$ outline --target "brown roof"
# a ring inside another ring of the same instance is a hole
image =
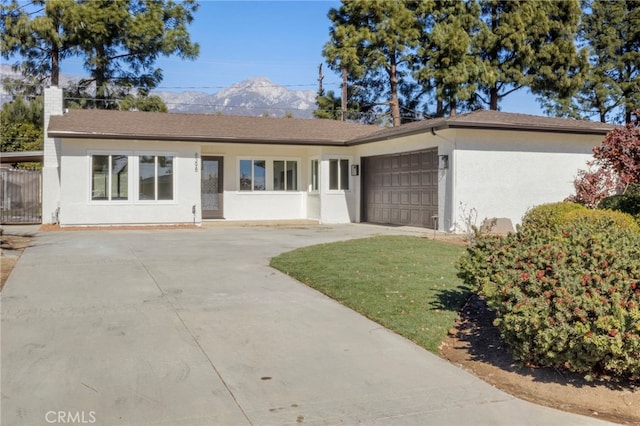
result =
[[[402,136],[440,130],[449,128],[488,129],[584,134],[605,134],[617,126],[597,122],[566,119],[485,110],[481,110],[446,118],[438,118],[406,124],[396,128],[387,128],[330,120],[237,116],[223,115],[186,114],[93,110],[72,110],[61,116],[52,116],[49,124],[48,133],[50,137],[187,141],[311,145],[352,145],[384,140]]]
[[[252,143],[326,145],[344,145],[350,140],[372,134],[380,130],[378,127],[331,120],[255,117],[220,115],[185,114],[97,110],[71,110],[61,116],[51,116],[47,135],[54,137],[117,139],[132,139],[186,141]]]
[[[406,124],[399,127],[386,129],[371,135],[365,136],[351,141],[351,145],[389,139],[397,137],[434,131],[450,128],[486,129],[562,133],[585,134],[599,134],[604,135],[618,126],[609,124],[584,120],[557,118],[487,110],[479,110],[446,118],[437,118]]]

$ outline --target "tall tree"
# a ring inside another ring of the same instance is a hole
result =
[[[418,50],[415,77],[422,85],[426,92],[435,90],[436,108],[436,116],[443,116],[447,112],[452,115],[456,115],[459,103],[471,99],[477,89],[477,79],[479,71],[479,60],[471,53],[472,40],[478,29],[480,22],[480,9],[477,2],[458,0],[442,0],[437,2],[432,10],[424,10],[423,19],[423,26],[424,30],[422,44]]]
[[[420,32],[420,22],[417,15],[417,2],[388,0],[373,1],[367,0],[344,0],[338,9],[331,9],[328,15],[332,23],[330,34],[330,41],[325,44],[323,54],[331,69],[338,71],[347,70],[350,83],[366,88],[371,97],[368,104],[378,103],[377,97],[385,97],[384,102],[389,106],[394,126],[401,125],[399,85],[403,84],[403,78],[409,74],[408,64],[419,42]]]
[[[489,109],[497,110],[500,100],[509,94],[524,87],[528,87],[532,93],[544,95],[553,94],[561,98],[570,97],[581,84],[584,59],[579,55],[574,43],[581,10],[578,0],[553,1],[549,0],[480,0],[482,11],[482,23],[479,31],[473,42],[475,53],[480,60],[479,89],[476,93],[477,99],[488,105]]]
[[[74,47],[68,42],[69,34],[65,32],[70,16],[79,5],[73,0],[34,0],[26,4],[21,4],[15,0],[8,2],[4,0],[0,7],[0,53],[3,58],[9,60],[14,55],[19,55],[23,61],[14,65],[27,76],[50,77],[52,86],[59,85],[60,61],[74,53]]]
[[[73,20],[75,25],[71,30],[73,43],[77,45],[80,54],[84,59],[84,67],[92,77],[84,82],[95,83],[96,99],[107,99],[114,85],[121,87],[133,87],[147,91],[155,88],[162,79],[162,70],[154,66],[158,57],[176,55],[184,59],[196,59],[200,47],[191,41],[187,28],[198,6],[194,0],[186,0],[178,3],[171,0],[80,0],[83,7],[76,9],[77,14]],[[105,100],[102,106],[106,107],[110,104]]]
[[[562,115],[570,115],[588,117],[596,114],[600,122],[630,122],[632,112],[640,102],[640,0],[593,0],[586,3],[579,34],[580,42],[586,45],[588,50],[590,69],[586,77],[585,83],[571,103],[554,102],[552,106]]]
[[[51,84],[58,85],[59,61],[71,55],[79,55],[83,60],[85,68],[92,76],[79,84],[86,89],[93,88],[95,97],[101,100],[96,106],[102,108],[115,107],[107,100],[113,90],[118,93],[129,88],[147,91],[157,86],[162,79],[162,70],[154,65],[159,56],[176,55],[184,59],[193,59],[198,56],[199,46],[191,41],[187,28],[198,6],[195,0],[176,2],[171,0],[36,0],[30,4],[43,6],[37,10],[28,10],[14,1],[2,6],[2,55],[7,59],[17,54],[24,58],[22,68],[37,76],[51,76]]]

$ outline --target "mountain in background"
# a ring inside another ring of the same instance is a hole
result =
[[[312,90],[300,91],[290,90],[285,87],[277,85],[265,77],[257,77],[242,81],[213,94],[194,91],[179,92],[163,91],[155,91],[151,93],[160,96],[167,105],[169,112],[196,113],[261,116],[267,114],[271,116],[283,116],[290,115],[301,118],[310,118],[315,107],[316,92]]]
[[[260,116],[265,115],[282,117],[288,115],[299,118],[311,118],[313,112],[316,108],[315,102],[316,92],[312,90],[298,91],[279,86],[263,76],[242,81],[213,94],[197,91],[176,92],[172,91],[152,91],[151,94],[159,96],[166,104],[170,113],[191,113],[214,114]],[[21,78],[21,74],[14,72],[9,65],[0,65],[0,72],[1,78],[9,77],[14,79]],[[61,74],[60,78],[61,84],[64,87],[71,82],[76,82],[82,78]],[[4,89],[0,86],[0,104],[10,100]]]

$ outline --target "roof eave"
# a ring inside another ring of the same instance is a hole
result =
[[[253,139],[230,137],[219,137],[215,138],[204,136],[190,136],[186,135],[180,136],[152,135],[126,134],[82,132],[54,131],[49,131],[47,136],[55,138],[82,139],[88,138],[95,139],[128,140],[149,140],[160,141],[183,142],[222,143],[249,144],[282,145],[326,146],[347,146],[347,141],[333,140],[309,139],[304,140],[298,139]]]

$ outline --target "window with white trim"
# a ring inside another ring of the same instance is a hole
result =
[[[91,201],[120,201],[129,199],[129,160],[127,155],[109,154],[95,154],[91,156]]]
[[[310,190],[313,192],[317,192],[319,189],[319,161],[318,159],[314,159],[312,160],[311,161],[311,165]]]
[[[240,160],[239,168],[240,172],[239,179],[239,189],[242,191],[266,191],[266,160]]]
[[[349,190],[349,182],[350,178],[349,173],[349,159],[329,159],[329,190]]]
[[[138,199],[141,201],[165,201],[174,199],[174,157],[171,155],[149,155],[138,155],[139,162],[138,193]]]
[[[273,160],[273,190],[280,191],[298,191],[297,161],[281,160]]]

